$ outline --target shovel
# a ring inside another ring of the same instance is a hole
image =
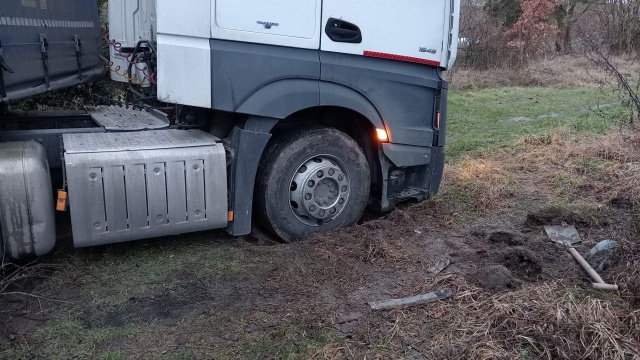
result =
[[[582,242],[582,239],[574,226],[545,226],[545,230],[550,240],[564,246],[567,250],[590,276],[593,281],[592,285],[594,289],[607,290],[618,290],[618,285],[606,284],[600,276],[582,256],[577,251],[573,246]]]

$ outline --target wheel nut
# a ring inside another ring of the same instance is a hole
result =
[[[339,175],[338,178],[339,181],[343,181],[344,180],[344,176],[343,175]]]
[[[315,181],[311,180],[308,182],[308,187],[309,187],[313,188],[315,185]]]
[[[330,169],[328,172],[329,176],[333,176],[335,174],[335,170],[334,169]]]
[[[341,199],[338,201],[339,205],[343,205],[345,201],[344,199]]]
[[[335,214],[337,210],[335,208],[331,208],[333,209],[330,209],[330,214],[333,215]]]
[[[324,172],[321,170],[317,172],[317,177],[319,178],[323,178],[324,176]]]
[[[348,188],[346,185],[343,185],[342,188],[342,192],[347,192]]]
[[[319,215],[320,217],[324,217],[326,213],[325,212],[324,210],[320,210]]]
[[[317,206],[312,205],[311,207],[310,205],[309,211],[311,212],[315,212],[317,208],[315,207]]]
[[[312,195],[308,193],[308,194],[305,195],[305,200],[307,200],[307,201],[312,199]]]

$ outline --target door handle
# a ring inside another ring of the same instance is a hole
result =
[[[325,30],[326,34],[331,40],[335,42],[352,43],[362,43],[362,34],[360,28],[356,25],[349,22],[334,18],[330,18],[327,23]]]

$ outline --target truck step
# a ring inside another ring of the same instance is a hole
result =
[[[170,123],[166,115],[162,112],[154,109],[144,110],[140,110],[118,106],[87,106],[86,109],[89,114],[97,123],[108,131],[130,131],[153,130],[161,129],[169,127]]]
[[[74,242],[75,247],[90,246],[199,231],[225,227],[227,223],[227,180],[225,151],[218,138],[199,130],[179,130],[171,129],[134,132],[67,134],[63,135],[65,164]]]

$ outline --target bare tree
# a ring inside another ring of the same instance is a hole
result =
[[[558,0],[557,5],[553,16],[556,22],[558,29],[558,35],[555,43],[557,52],[563,54],[567,54],[572,52],[572,45],[573,29],[578,20],[586,13],[591,10],[594,5],[606,2],[606,0]]]
[[[607,0],[598,2],[596,10],[600,22],[603,28],[601,36],[609,46],[611,51],[617,54],[629,54],[640,50],[640,0]]]

